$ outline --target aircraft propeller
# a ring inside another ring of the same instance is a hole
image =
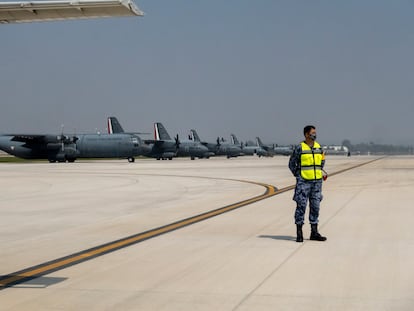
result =
[[[71,137],[64,135],[64,124],[62,124],[61,127],[61,134],[58,136],[57,137],[58,142],[61,144],[61,150],[62,152],[65,151],[65,145],[72,144],[76,143],[76,142],[78,139],[79,138],[75,136]]]

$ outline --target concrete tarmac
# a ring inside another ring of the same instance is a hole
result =
[[[263,158],[243,157],[235,159],[214,158],[206,160],[175,159],[171,161],[139,160],[133,164],[122,161],[82,161],[64,164],[34,163],[0,163],[0,283],[12,287],[0,287],[0,310],[414,310],[414,235],[411,231],[412,208],[411,193],[414,188],[414,157],[388,157],[331,177],[324,184],[324,198],[321,206],[320,231],[329,238],[326,242],[308,241],[309,225],[305,226],[305,243],[295,243],[293,190],[287,191],[220,215],[146,240],[88,260],[68,266],[26,282],[18,282],[12,286],[7,281],[26,270],[51,261],[212,210],[263,195],[266,187],[251,182],[273,185],[280,189],[295,184],[287,168],[288,157]],[[372,157],[353,157],[328,156],[326,170],[331,173],[376,159]]]

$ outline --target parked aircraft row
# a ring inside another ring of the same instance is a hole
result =
[[[131,162],[138,156],[143,156],[166,160],[176,157],[189,157],[193,160],[197,158],[208,158],[212,156],[227,156],[228,158],[246,155],[271,156],[281,153],[271,146],[263,145],[258,137],[256,146],[248,146],[238,142],[236,136],[232,133],[232,143],[226,143],[219,137],[215,143],[201,141],[195,129],[192,130],[188,140],[180,140],[178,133],[173,139],[161,123],[154,123],[154,139],[142,139],[136,132],[125,132],[116,117],[109,117],[108,122],[108,134],[79,134],[70,136],[62,134],[58,135],[18,134],[10,134],[0,135],[0,149],[16,157],[27,159],[46,159],[52,162],[73,162],[79,158],[124,158]]]
[[[235,134],[231,134],[231,142],[227,144],[223,138],[218,137],[215,143],[202,141],[195,129],[190,129],[189,141],[180,142],[178,135],[175,138],[175,142],[179,144],[177,147],[177,156],[188,156],[192,159],[196,158],[208,158],[211,156],[227,156],[227,158],[249,155],[253,155],[269,157],[276,155],[290,155],[292,151],[292,146],[280,147],[273,145],[267,145],[263,144],[260,138],[256,137],[256,145],[249,145],[241,143],[240,144]],[[172,141],[166,129],[161,123],[154,123],[154,132],[156,141]],[[113,117],[108,117],[108,133],[125,133],[117,118]],[[147,144],[153,141],[145,141]],[[203,146],[207,148],[206,150]]]

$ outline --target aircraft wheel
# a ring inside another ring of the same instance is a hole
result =
[[[135,162],[135,158],[131,157],[129,157],[128,160],[129,163],[131,163]]]
[[[195,160],[195,157],[191,157],[191,160]]]
[[[157,158],[158,162],[160,159],[161,158]]]
[[[49,158],[49,162],[52,163],[56,163],[56,160],[50,159]]]
[[[70,163],[74,163],[75,161],[75,159],[69,159],[68,162]]]
[[[172,160],[172,157],[169,157],[168,160]]]

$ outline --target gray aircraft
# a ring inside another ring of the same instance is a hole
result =
[[[244,155],[256,155],[260,157],[265,156],[267,156],[267,153],[262,147],[261,148],[257,142],[256,145],[249,145],[241,143],[240,144],[235,134],[231,134],[232,143],[241,147],[242,151]]]
[[[177,157],[190,157],[192,161],[196,158],[208,158],[214,155],[214,153],[210,152],[208,148],[199,142],[193,141],[180,141],[178,134],[173,138],[178,147],[177,152]],[[161,123],[155,123],[155,134],[158,140],[167,141],[173,141],[165,128]]]
[[[205,142],[200,139],[196,130],[195,129],[191,129],[190,132],[189,139],[195,142],[198,142],[208,148],[209,152],[211,152],[215,156],[218,148],[218,144]]]
[[[191,132],[191,136],[193,140],[200,143],[208,148],[210,152],[214,153],[216,155],[227,156],[227,158],[236,157],[243,155],[242,151],[240,147],[233,144],[224,143],[224,139],[217,138],[216,143],[212,143],[201,141],[201,140],[196,131],[196,130],[192,129]]]
[[[180,141],[178,134],[172,140],[162,123],[158,122],[154,124],[154,140],[144,140],[144,142],[152,146],[151,152],[145,155],[159,159],[172,159],[172,157],[189,157],[193,160],[196,158],[208,158],[215,154],[211,152],[204,146],[200,143],[195,141]],[[115,117],[110,117],[108,120],[108,126],[113,126],[108,130],[114,133],[124,132],[118,121]],[[172,152],[175,155],[171,156]]]
[[[147,157],[155,158],[158,160],[172,160],[172,158],[177,156],[178,145],[178,141],[172,141],[171,139],[165,140],[161,140],[159,133],[163,131],[163,129],[158,129],[155,123],[154,125],[155,139],[151,140],[147,139],[143,140],[147,148],[143,155]],[[108,133],[113,135],[118,134],[126,134],[123,128],[116,117],[108,117]],[[139,133],[126,133],[136,135]],[[162,134],[163,136],[166,134]]]
[[[7,134],[0,136],[0,149],[16,157],[27,159],[46,159],[50,162],[73,162],[79,158],[125,158],[130,162],[134,162],[136,156],[144,154],[148,148],[141,140],[138,136],[130,134],[119,134],[115,135],[101,134],[83,134],[70,136],[62,135],[52,135],[48,134],[44,135],[22,134]]]
[[[292,154],[293,150],[292,146],[279,146],[275,144],[271,145],[264,145],[259,137],[256,137],[257,142],[269,155],[267,156],[280,155],[284,155],[288,156]]]

